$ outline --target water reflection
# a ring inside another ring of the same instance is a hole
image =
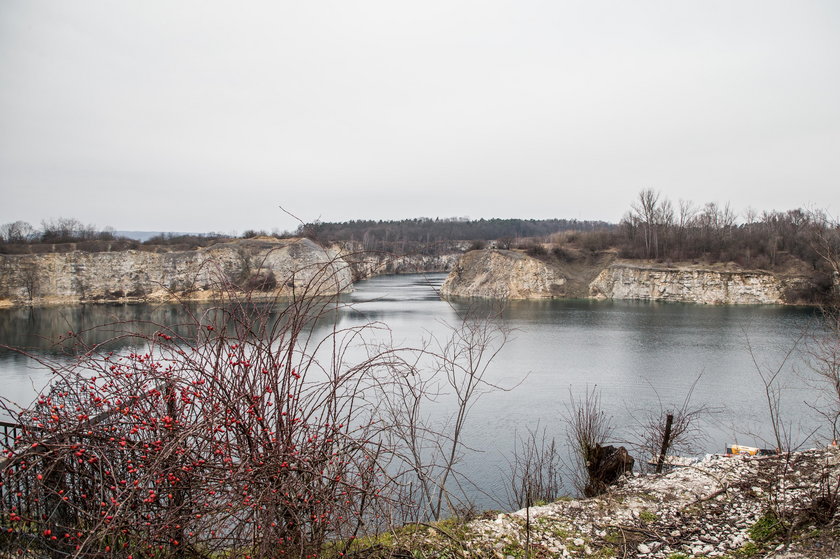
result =
[[[718,453],[730,442],[758,445],[769,436],[762,387],[747,349],[747,339],[764,362],[778,363],[798,333],[812,325],[813,312],[807,309],[775,306],[711,306],[579,300],[547,301],[514,301],[501,308],[497,303],[474,301],[441,301],[436,293],[445,275],[441,274],[381,277],[358,283],[354,292],[341,298],[341,306],[313,326],[315,338],[327,334],[334,318],[340,328],[380,322],[390,330],[370,332],[371,339],[393,338],[394,345],[415,347],[433,335],[445,336],[445,323],[457,321],[459,314],[471,310],[499,312],[504,323],[513,330],[512,337],[489,372],[489,380],[502,386],[518,386],[514,391],[487,393],[472,409],[466,434],[468,445],[481,451],[465,456],[461,468],[468,469],[490,495],[504,495],[504,474],[515,433],[538,424],[547,427],[549,435],[565,440],[563,414],[570,392],[579,395],[597,383],[602,392],[602,401],[625,439],[646,410],[681,401],[697,375],[704,374],[694,394],[694,402],[721,408],[720,413],[707,417],[701,427],[707,436],[699,450]],[[0,310],[0,342],[58,356],[66,348],[56,341],[68,331],[89,331],[90,341],[101,341],[129,322],[152,329],[156,323],[186,329],[191,316],[211,311],[212,305],[90,305],[73,307]],[[47,381],[49,375],[18,355],[0,352],[0,373],[3,383],[3,396],[26,403]],[[800,423],[793,427],[807,434],[816,424],[815,413],[803,402],[814,398],[803,376],[807,369],[801,354],[796,352],[786,371],[785,408],[790,419]],[[480,506],[496,507],[500,504],[478,493],[475,498]],[[364,357],[365,347],[346,354],[347,360]],[[110,330],[91,330],[96,324],[111,323]]]

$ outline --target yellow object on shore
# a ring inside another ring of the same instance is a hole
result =
[[[741,455],[764,456],[778,454],[778,451],[770,449],[765,449],[732,444],[726,447],[726,454],[733,455]]]

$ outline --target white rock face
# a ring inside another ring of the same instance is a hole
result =
[[[587,265],[563,263],[551,265],[517,251],[499,250],[480,250],[466,253],[453,268],[442,287],[441,294],[447,296],[473,297],[507,299],[527,299],[572,296],[592,298],[682,302],[709,304],[785,304],[786,292],[807,291],[808,279],[801,276],[782,276],[758,270],[733,270],[687,267],[672,267],[645,265],[624,261]]]
[[[557,297],[562,295],[566,279],[560,273],[543,262],[520,252],[494,249],[470,251],[464,255],[445,280],[441,288],[441,295],[447,296],[507,299],[524,299]]]
[[[352,286],[352,277],[349,266],[332,249],[325,249],[307,239],[280,240],[271,238],[258,238],[221,243],[204,249],[174,252],[123,251],[90,253],[82,252],[0,256],[0,299],[9,304],[38,304],[133,300],[166,300],[175,295],[183,299],[211,298],[223,288],[228,289],[233,286],[262,285],[267,278],[274,278],[264,291],[265,295],[330,295],[350,290]]]
[[[379,253],[348,254],[347,260],[353,270],[356,279],[362,279],[387,274],[407,274],[437,272],[447,272],[453,269],[461,257],[461,253],[455,253],[436,255],[421,255],[417,254],[403,255],[395,255]]]
[[[784,304],[784,291],[801,279],[783,280],[771,273],[759,271],[726,271],[680,268],[643,267],[624,263],[614,263],[602,271],[590,285],[590,296],[594,298],[684,302],[711,304]]]

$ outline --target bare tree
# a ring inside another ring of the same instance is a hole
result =
[[[437,519],[445,512],[453,513],[466,503],[465,483],[470,483],[458,467],[466,448],[463,438],[470,410],[485,392],[504,389],[489,382],[486,377],[488,369],[507,339],[509,332],[493,313],[483,316],[468,311],[456,325],[448,325],[450,335],[444,339],[435,339],[419,350],[416,360],[408,366],[396,369],[401,378],[392,384],[383,398],[388,404],[394,447],[401,450],[398,467],[410,490],[421,501],[426,512],[425,517]],[[436,400],[453,401],[454,412],[443,422],[431,420],[428,408]],[[432,360],[431,374],[417,374],[418,363]]]
[[[75,218],[68,218],[61,217],[42,220],[42,229],[41,240],[44,242],[59,243],[83,240],[88,232],[92,232],[96,229],[91,226],[85,226],[82,222]]]
[[[833,273],[834,277],[835,297],[840,297],[840,293],[837,292],[838,286],[838,280],[840,280],[840,223],[833,220],[823,212],[811,212],[811,219],[816,225],[816,227],[811,228],[810,245],[817,254]],[[837,300],[831,302],[836,304]]]
[[[646,258],[652,258],[658,252],[657,231],[657,224],[659,209],[659,200],[660,194],[652,189],[648,188],[640,191],[637,201],[631,205],[632,210],[631,215],[639,224],[643,230],[643,234]]]
[[[656,411],[647,410],[634,412],[634,416],[643,418],[635,428],[637,440],[641,441],[639,447],[643,456],[651,457],[655,462],[655,471],[658,473],[662,471],[669,455],[678,452],[693,453],[703,436],[698,424],[701,417],[714,411],[706,405],[693,405],[691,400],[697,385],[702,377],[700,373],[691,384],[682,402],[678,404],[664,404],[654,385],[650,387],[656,395],[658,406]]]
[[[810,406],[827,421],[831,429],[830,440],[837,441],[840,436],[840,315],[837,308],[824,308],[820,329],[816,328],[809,334],[806,344],[806,351],[809,368],[812,374],[812,379],[823,400]]]
[[[840,436],[840,225],[823,213],[814,212],[811,216],[813,222],[818,225],[811,230],[811,245],[832,274],[831,292],[821,306],[820,325],[809,333],[806,348],[810,369],[819,388],[826,401],[824,406],[811,406],[828,421],[831,429],[831,440],[836,441]]]
[[[807,332],[802,331],[777,363],[770,363],[761,360],[745,332],[744,334],[746,345],[756,372],[760,379],[767,407],[767,418],[772,429],[775,448],[780,452],[789,452],[805,442],[810,436],[805,437],[801,442],[794,442],[793,424],[787,420],[783,406],[783,396],[787,387],[785,380],[788,362],[798,349]]]
[[[41,272],[38,264],[38,260],[34,259],[30,259],[22,262],[19,270],[21,281],[25,296],[29,305],[33,304],[36,297],[40,296],[40,288]]]
[[[35,235],[35,230],[29,222],[21,221],[14,221],[16,222],[7,223],[0,226],[0,240],[11,243],[16,243],[25,242],[31,239]]]
[[[684,253],[687,233],[689,228],[693,225],[695,217],[698,211],[696,206],[693,202],[680,199],[677,221],[677,236],[676,243],[679,258],[684,258]]]

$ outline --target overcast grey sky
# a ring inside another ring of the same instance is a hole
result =
[[[296,224],[277,207],[282,205],[305,220],[380,219],[429,216],[620,219],[639,190],[648,186],[675,200],[730,202],[736,210],[814,206],[840,214],[840,1],[691,1],[375,0],[228,2],[214,1],[2,0],[0,14],[0,223],[63,216],[120,229],[240,232],[248,228],[293,229]]]

